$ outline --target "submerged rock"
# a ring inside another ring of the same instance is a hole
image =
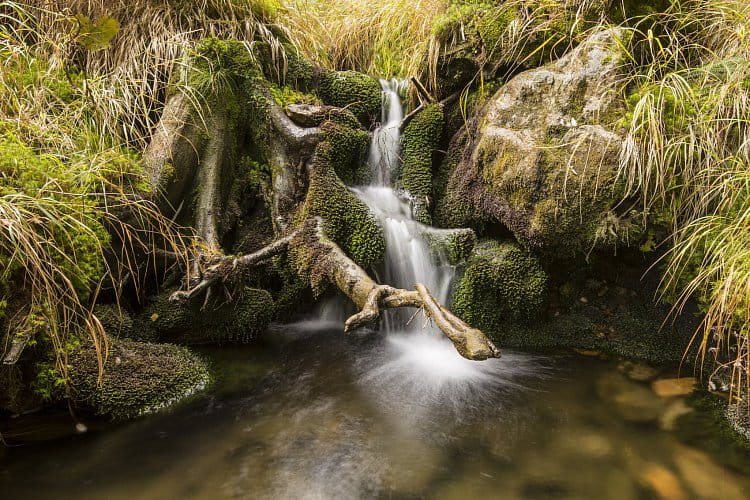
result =
[[[616,180],[618,159],[623,140],[623,135],[606,124],[621,111],[622,103],[617,89],[623,57],[621,47],[622,30],[614,28],[598,32],[559,60],[539,68],[521,73],[507,83],[491,98],[465,141],[453,141],[453,147],[463,148],[463,154],[448,151],[447,161],[456,162],[451,171],[445,196],[438,203],[437,218],[441,223],[452,227],[501,223],[512,231],[518,241],[527,247],[551,250],[564,255],[584,251],[599,243],[613,243],[627,236],[630,225],[612,210],[622,193]]]
[[[625,420],[638,423],[648,423],[655,422],[659,417],[664,409],[664,401],[651,392],[648,388],[625,379],[622,375],[615,373],[610,373],[597,382],[597,392],[600,398],[611,403],[616,412]]]
[[[654,393],[661,397],[669,397],[687,395],[694,391],[697,381],[695,377],[684,377],[678,378],[662,379],[652,382],[651,386]]]

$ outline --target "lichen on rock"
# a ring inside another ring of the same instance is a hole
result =
[[[625,35],[620,29],[613,28],[595,33],[575,49],[559,60],[539,68],[521,73],[507,83],[493,96],[463,140],[455,142],[453,147],[464,149],[449,151],[441,173],[446,190],[437,207],[438,222],[449,227],[480,226],[484,223],[499,223],[510,229],[524,247],[553,252],[559,256],[571,256],[589,250],[599,243],[600,225],[610,223],[610,212],[622,196],[622,185],[616,181],[619,154],[623,141],[621,131],[610,128],[606,119],[624,108],[615,88],[623,62],[620,43]]]

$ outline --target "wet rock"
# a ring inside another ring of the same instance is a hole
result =
[[[437,219],[445,225],[456,227],[498,222],[509,228],[522,246],[552,250],[558,255],[570,255],[589,249],[596,244],[614,244],[634,227],[613,208],[621,195],[621,185],[614,182],[617,174],[618,157],[623,141],[622,133],[607,126],[623,107],[617,91],[623,54],[621,47],[622,30],[613,28],[596,33],[562,58],[545,66],[521,73],[504,85],[489,101],[472,130],[473,140],[466,141],[461,158],[452,168],[446,194],[437,207]],[[447,158],[457,158],[449,150]]]
[[[302,104],[297,103],[288,105],[285,111],[287,115],[293,121],[299,125],[305,127],[314,127],[319,125],[326,119],[329,112],[334,107],[330,106],[307,104]]]
[[[626,379],[617,372],[603,376],[597,383],[597,392],[601,398],[612,403],[613,407],[622,418],[628,421],[640,423],[656,422],[665,407],[664,401],[655,395],[647,388]]]
[[[693,377],[683,377],[679,378],[662,379],[654,381],[651,386],[654,393],[661,397],[671,397],[691,394],[695,389],[697,380]]]
[[[660,370],[645,363],[634,361],[623,361],[618,366],[618,370],[626,375],[629,379],[640,382],[646,382],[655,378],[660,372]]]
[[[642,484],[652,491],[656,497],[661,500],[686,500],[688,497],[680,481],[676,475],[666,468],[657,464],[648,464],[642,471],[639,478]]]

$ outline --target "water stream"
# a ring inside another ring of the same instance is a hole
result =
[[[374,132],[368,160],[373,180],[370,185],[351,189],[359,198],[366,203],[379,222],[385,234],[386,250],[383,264],[376,274],[379,282],[406,289],[413,289],[416,282],[427,286],[441,303],[449,304],[451,284],[455,275],[455,269],[444,256],[431,250],[423,234],[430,228],[414,220],[407,194],[394,189],[391,185],[400,166],[400,135],[399,126],[404,115],[401,97],[407,86],[406,81],[394,80],[381,80],[383,101],[381,124]],[[476,391],[482,384],[492,384],[502,363],[496,361],[476,362],[464,359],[456,351],[452,343],[445,338],[436,326],[419,313],[409,309],[384,310],[381,328],[392,355],[381,366],[373,367],[369,381],[378,386],[397,384],[393,389],[411,394],[415,397],[460,407],[464,395],[469,395],[476,404]]]
[[[647,384],[630,380],[611,362],[580,356],[542,356],[506,351],[501,358],[476,363],[462,358],[438,330],[412,311],[387,311],[378,332],[363,330],[344,336],[340,326],[352,307],[333,298],[322,305],[320,313],[296,324],[277,325],[266,334],[261,345],[204,349],[218,377],[212,389],[168,412],[116,426],[88,421],[90,432],[76,436],[71,419],[56,417],[54,425],[69,425],[67,437],[30,446],[0,448],[0,490],[6,498],[106,499],[237,498],[300,499],[417,498],[451,499],[492,498],[504,499],[585,498],[637,500],[651,497],[659,487],[675,498],[745,499],[750,492],[749,465],[741,460],[719,462],[708,452],[719,447],[719,430],[706,415],[688,425],[703,434],[678,440],[676,414],[688,411],[683,398],[662,399],[652,393]],[[398,122],[403,113],[398,96],[402,83],[384,82],[385,113],[382,127],[376,131],[369,164],[373,167],[373,185],[353,189],[379,219],[386,233],[387,253],[378,281],[410,289],[416,281],[426,284],[441,302],[448,302],[455,269],[430,251],[422,236],[426,227],[413,220],[408,202],[390,187],[391,175],[398,167]],[[17,441],[31,440],[34,435],[53,432],[42,416],[4,434]]]

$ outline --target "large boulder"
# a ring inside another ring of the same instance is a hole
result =
[[[475,226],[499,223],[510,229],[518,241],[527,248],[555,251],[555,255],[571,255],[590,248],[597,243],[613,243],[628,226],[613,209],[622,194],[621,184],[616,181],[619,154],[623,144],[623,133],[607,125],[621,116],[623,105],[618,88],[621,77],[623,32],[616,27],[595,33],[579,46],[557,61],[519,74],[502,87],[488,102],[470,128],[454,139],[442,170],[447,182],[445,194],[437,205],[437,222],[450,227]]]

